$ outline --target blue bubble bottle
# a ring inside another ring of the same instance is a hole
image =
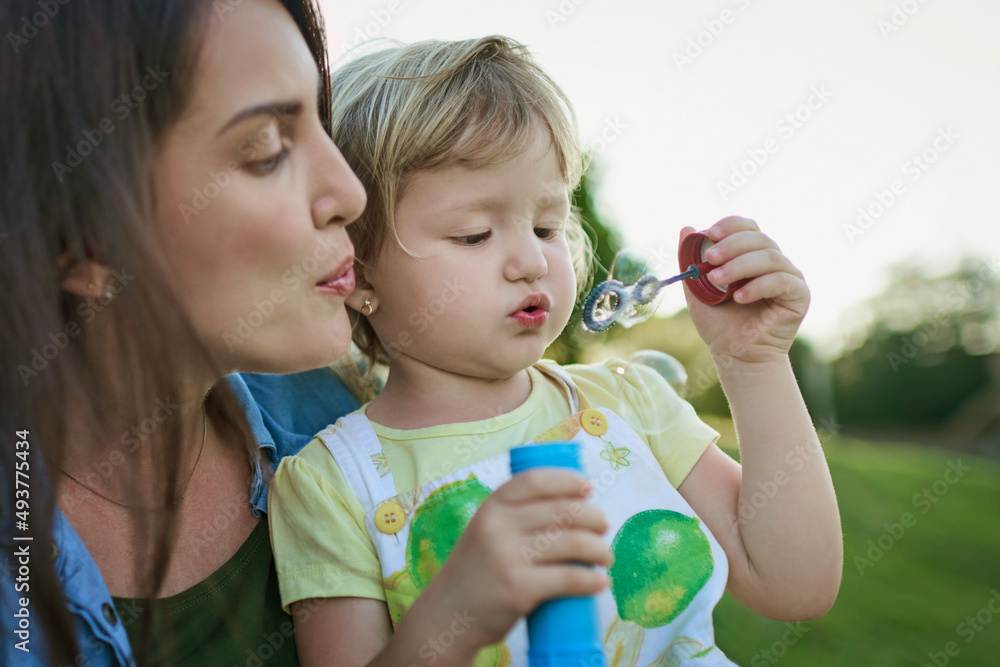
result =
[[[559,598],[543,602],[527,618],[529,642],[529,667],[606,667],[599,635],[596,599],[592,596]],[[538,445],[528,445],[515,448],[510,451],[512,475],[537,467],[555,467],[568,468],[582,473],[579,446],[573,443],[549,443]]]

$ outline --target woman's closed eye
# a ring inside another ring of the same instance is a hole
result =
[[[276,153],[262,160],[250,162],[246,164],[246,169],[251,173],[258,176],[265,176],[275,171],[288,156],[291,150],[288,145],[283,144],[280,150]]]

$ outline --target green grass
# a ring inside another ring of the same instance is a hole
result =
[[[993,609],[1000,611],[1000,464],[951,451],[906,445],[875,445],[839,437],[825,445],[839,501],[844,533],[845,561],[840,595],[833,609],[822,619],[802,623],[803,636],[786,645],[787,624],[757,616],[726,594],[715,613],[717,644],[738,664],[749,667],[777,664],[792,665],[890,667],[934,665],[928,653],[938,654],[936,667],[946,664],[982,667],[1000,665],[1000,615],[986,608],[992,598]],[[944,479],[950,463],[960,461],[971,469],[949,485]],[[962,622],[978,615],[979,631]],[[916,497],[926,488],[937,501]],[[910,513],[909,528],[900,524],[904,513]],[[954,656],[944,655],[947,643],[954,642],[951,648]],[[775,647],[779,656],[763,652]]]

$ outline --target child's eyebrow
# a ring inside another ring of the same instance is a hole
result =
[[[446,207],[445,212],[488,212],[508,209],[514,206],[517,202],[507,197],[488,196]],[[538,210],[549,210],[564,207],[566,200],[544,194],[533,200],[525,198],[525,203],[533,205]]]
[[[509,198],[489,196],[455,204],[448,207],[445,211],[454,212],[462,211],[465,212],[485,212],[505,209],[510,203]]]

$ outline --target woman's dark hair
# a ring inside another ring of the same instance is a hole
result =
[[[15,473],[26,458],[30,481],[30,529],[20,535],[34,535],[30,588],[31,618],[41,622],[51,662],[77,665],[74,624],[66,609],[48,546],[55,510],[52,477],[64,460],[69,409],[77,411],[91,436],[83,441],[117,442],[123,433],[111,433],[109,414],[123,415],[107,396],[132,398],[125,415],[131,424],[140,424],[154,399],[178,396],[181,382],[172,368],[171,350],[200,349],[152,244],[155,195],[153,170],[158,144],[181,115],[191,93],[200,46],[212,11],[233,10],[242,0],[211,2],[204,0],[9,0],[0,5],[0,286],[0,491],[0,539],[9,575],[15,547]],[[67,268],[90,258],[122,272],[125,281],[113,304],[69,294],[60,289]],[[319,110],[328,134],[330,98],[327,54],[321,17],[312,0],[281,0],[300,29],[316,61],[323,86]],[[155,546],[153,563],[141,563],[147,597],[155,597],[165,576],[175,519],[173,511],[142,515],[147,527],[141,539]],[[183,450],[178,419],[171,419],[157,432],[164,501],[167,505],[180,472],[176,453]],[[213,390],[208,414],[247,438],[252,437],[236,398],[224,382]],[[100,316],[114,336],[111,359],[88,353],[89,321]],[[28,442],[27,450],[15,448],[15,439]],[[106,368],[117,369],[111,386]]]

